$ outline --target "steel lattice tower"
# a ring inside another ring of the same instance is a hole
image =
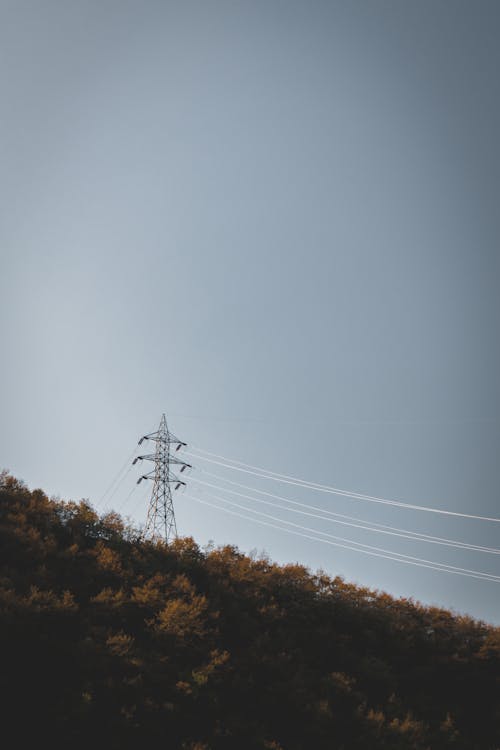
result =
[[[191,468],[190,465],[172,455],[172,447],[176,445],[175,452],[187,445],[168,431],[165,414],[163,414],[157,431],[143,436],[139,441],[139,446],[145,440],[150,440],[156,442],[155,454],[141,455],[134,459],[133,464],[140,460],[146,460],[154,462],[154,469],[150,472],[143,475],[138,479],[137,484],[144,480],[153,479],[153,487],[144,532],[144,536],[154,541],[163,540],[168,543],[177,537],[177,532],[172,495],[172,484],[176,490],[185,483],[172,472],[171,466],[180,466],[181,473],[187,468]]]

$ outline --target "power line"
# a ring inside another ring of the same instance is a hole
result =
[[[153,539],[164,538],[167,542],[177,534],[170,484],[175,483],[175,489],[186,484],[171,472],[171,465],[179,465],[182,472],[191,466],[174,456],[170,446],[175,445],[177,450],[186,445],[169,432],[164,414],[159,429],[141,438],[139,445],[146,439],[156,442],[155,454],[136,456],[133,465],[139,460],[155,461],[155,469],[139,478],[137,485],[144,479],[154,479],[153,488],[144,534]],[[374,522],[334,512],[240,483],[205,470],[200,470],[213,479],[289,504],[284,505],[243,493],[233,489],[194,478],[199,484],[214,490],[279,509],[367,531],[473,551],[500,554],[499,549],[431,535]],[[362,543],[277,517],[215,495],[214,500],[269,520],[263,521],[191,496],[196,501],[227,513],[312,540],[398,562],[493,582],[500,582],[500,576],[493,574],[438,562]],[[362,500],[413,510],[419,510],[485,521],[500,522],[500,519],[450,511],[352,492],[268,470],[197,448],[198,452],[207,454],[206,456],[186,451],[191,455],[206,462],[255,476],[260,479],[267,479],[307,489],[343,496],[349,499]],[[136,447],[96,505],[99,505],[108,494],[108,502],[112,499],[130,472],[131,466],[123,473],[137,451]],[[123,509],[135,492],[136,484],[118,507]]]
[[[395,556],[427,563],[442,567],[483,576],[487,578],[500,581],[500,576],[493,574],[463,568],[418,557],[396,552],[391,550],[388,550],[341,537],[332,534],[279,518],[263,512],[254,510],[217,496],[213,496],[215,500],[225,502],[234,507],[237,507],[252,513],[311,532],[337,540],[360,546],[360,547],[381,552]]]
[[[117,505],[116,510],[116,511],[122,513],[123,509],[137,489],[137,484],[135,483],[123,501]]]
[[[257,513],[282,523],[286,523],[302,530],[296,531],[284,528],[275,524],[248,516],[197,498],[188,494],[187,497],[197,502],[256,523],[283,531],[316,541],[357,552],[402,563],[463,576],[496,583],[500,583],[500,577],[478,571],[474,571],[425,560],[420,558],[414,558],[367,545],[362,546],[370,549],[364,549],[353,546],[351,540],[345,540],[351,544],[345,544],[339,541],[331,541],[303,532],[310,531],[314,534],[320,533],[325,535],[326,533],[312,529],[249,509],[221,498],[214,498],[236,507],[240,507],[249,512]],[[333,535],[327,535],[335,539],[343,539],[340,537],[333,537]]]
[[[342,496],[355,500],[360,500],[392,506],[410,510],[430,512],[444,515],[490,522],[500,523],[500,518],[489,517],[446,510],[432,507],[413,504],[345,490],[335,487],[309,481],[264,469],[213,453],[200,448],[195,450],[217,458],[210,458],[190,452],[188,454],[204,461],[256,476],[262,479],[266,479],[310,489],[320,492]]]
[[[458,540],[435,536],[427,533],[418,532],[373,521],[366,521],[363,519],[335,512],[307,503],[302,503],[284,496],[273,493],[231,480],[204,469],[196,469],[206,475],[240,488],[247,489],[253,492],[280,500],[309,509],[316,510],[333,517],[366,524],[370,526],[397,532],[401,532],[409,534],[418,538],[440,541],[463,547],[495,554],[500,554],[499,549],[482,545],[472,544]],[[218,488],[223,489],[227,490],[227,488]]]
[[[292,512],[367,531],[405,538],[415,541],[425,542],[485,553],[500,555],[500,550],[496,549],[433,536],[387,526],[383,524],[376,524],[340,514],[336,514],[328,511],[280,496],[217,477],[223,481],[227,481],[255,492],[266,495],[303,508],[307,507],[308,511],[295,509],[264,500],[224,487],[191,477],[191,480],[208,487],[260,503]],[[328,516],[339,516],[347,520],[340,520]],[[321,514],[307,512],[311,510],[319,510]],[[204,472],[212,476],[211,472]],[[322,515],[326,512],[330,515]]]
[[[106,490],[96,503],[96,508],[100,505],[110,490],[114,487],[115,483],[130,464],[137,451],[137,447],[134,447],[134,449],[115,476],[110,484]],[[123,481],[129,472],[127,471],[120,480],[114,490],[109,500],[113,497],[116,492],[117,488],[121,485]]]

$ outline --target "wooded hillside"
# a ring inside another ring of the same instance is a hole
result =
[[[89,504],[52,501],[40,490],[30,491],[20,482],[4,473],[0,480],[0,677],[4,736],[11,724],[22,747],[22,738],[35,731],[41,744],[70,747],[152,748],[154,742],[171,749],[353,750],[412,749],[494,750],[500,746],[500,630],[441,609],[424,607],[292,565],[279,566],[266,559],[252,559],[232,547],[202,550],[188,537],[169,546],[147,543],[115,513],[99,517]]]

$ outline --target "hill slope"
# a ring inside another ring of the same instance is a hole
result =
[[[191,538],[181,539],[169,547],[146,543],[114,513],[99,518],[89,505],[50,501],[41,490],[32,491],[5,473],[0,478],[0,683],[4,697],[3,733],[11,722],[19,739],[34,728],[40,741],[50,738],[50,746],[133,748],[161,741],[164,747],[196,750],[236,748],[360,750],[445,748],[491,750],[500,746],[499,686],[500,631],[484,624],[348,584],[344,580],[311,573],[299,565],[278,566],[267,560],[249,558],[231,547],[201,551]]]

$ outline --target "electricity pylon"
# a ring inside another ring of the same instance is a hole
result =
[[[171,484],[175,490],[186,483],[177,477],[171,470],[171,466],[180,466],[180,473],[192,466],[173,456],[172,446],[176,446],[175,453],[186,444],[174,436],[168,429],[165,414],[163,414],[157,431],[141,437],[139,441],[140,446],[144,440],[150,440],[156,442],[155,454],[141,455],[134,459],[133,464],[143,460],[153,461],[155,465],[153,470],[143,475],[138,479],[137,484],[144,480],[153,479],[153,486],[144,533],[144,536],[154,541],[163,540],[168,543],[177,537],[177,532],[173,502]]]

